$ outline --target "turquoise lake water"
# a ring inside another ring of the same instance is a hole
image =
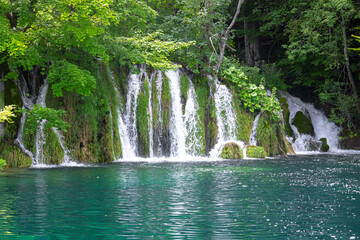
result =
[[[320,155],[261,160],[241,160],[235,161],[170,163],[166,162],[116,163],[87,167],[39,169],[11,169],[0,172],[0,239],[298,239],[302,236],[306,239],[360,239],[360,155],[351,155]]]

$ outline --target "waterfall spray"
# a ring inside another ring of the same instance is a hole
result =
[[[252,129],[249,140],[249,145],[252,145],[256,146],[257,144],[257,130],[260,117],[262,113],[262,110],[255,118],[253,124]]]
[[[171,70],[166,72],[166,75],[169,79],[170,90],[171,100],[171,109],[170,128],[172,131],[170,132],[171,140],[171,156],[186,156],[184,126],[183,122],[182,109],[180,89],[180,70]]]
[[[299,98],[294,97],[287,93],[281,92],[282,96],[286,99],[288,104],[290,113],[289,120],[290,125],[295,135],[295,141],[293,141],[293,147],[295,151],[308,151],[309,147],[308,145],[309,141],[319,141],[320,138],[326,138],[331,151],[335,151],[339,149],[339,136],[341,129],[333,123],[328,120],[324,113],[318,110],[311,104],[302,102]],[[295,114],[299,111],[303,112],[304,114],[308,113],[312,122],[313,128],[314,126],[315,137],[305,134],[300,134],[296,127],[292,124]]]

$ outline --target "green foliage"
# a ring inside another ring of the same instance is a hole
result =
[[[236,94],[236,86],[231,86],[231,89],[233,93],[233,107],[235,111],[237,119],[238,124],[237,129],[238,135],[238,139],[243,141],[248,143],[252,129],[254,118],[254,113],[252,113],[248,111],[242,107],[242,100],[239,94]]]
[[[253,146],[248,146],[247,149],[247,153],[246,151],[247,157],[252,158],[266,158],[266,153],[264,148],[263,147]]]
[[[96,82],[95,78],[91,75],[89,71],[79,69],[76,65],[72,64],[65,60],[56,62],[51,65],[49,73],[49,83],[51,83],[52,90],[54,95],[58,97],[63,96],[63,91],[74,91],[82,95],[88,96],[92,92],[95,87],[95,82]]]
[[[27,112],[28,129],[24,130],[28,133],[35,133],[37,130],[40,124],[43,120],[46,120],[45,126],[46,128],[50,128],[54,127],[64,131],[70,126],[67,122],[61,119],[61,117],[65,115],[67,111],[61,110],[57,110],[50,108],[45,108],[38,105],[35,105],[32,109]],[[24,110],[18,110],[22,112],[27,110],[23,109]]]
[[[170,54],[174,52],[179,49],[188,47],[195,42],[186,42],[165,41],[161,39],[163,34],[159,31],[153,33],[147,34],[137,34],[133,37],[119,37],[115,40],[118,45],[118,50],[121,54],[119,60],[121,64],[132,63],[130,64],[145,63],[159,70],[175,69],[181,66],[172,63],[169,59]]]
[[[0,170],[1,170],[5,167],[6,163],[6,161],[5,160],[0,158]]]
[[[164,36],[169,40],[173,40],[183,42],[193,41],[197,43],[188,47],[190,48],[183,48],[171,56],[173,61],[187,65],[193,72],[197,74],[204,71],[211,72],[209,64],[210,60],[216,58],[216,55],[209,42],[209,38],[214,35],[212,39],[214,45],[217,49],[219,35],[215,35],[223,32],[231,14],[227,11],[232,1],[228,0],[210,0],[206,1],[202,0],[178,0],[173,2],[171,1],[167,4],[156,4],[152,0],[150,4],[151,5],[162,11],[163,15],[158,17],[158,23],[156,27],[164,32]]]
[[[9,167],[29,167],[32,163],[32,159],[23,153],[19,148],[9,142],[3,141],[0,144],[0,158],[5,159]]]
[[[244,107],[249,109],[251,113],[257,110],[261,110],[265,112],[269,112],[272,118],[277,121],[280,120],[280,114],[281,108],[279,102],[275,99],[276,93],[276,88],[273,87],[272,94],[268,95],[262,82],[258,85],[252,83],[252,79],[250,79],[242,69],[233,64],[233,65],[225,69],[223,73],[223,77],[228,80],[236,84],[238,93],[243,103]]]
[[[321,89],[319,89],[319,95],[320,101],[324,104],[328,104],[331,108],[330,121],[331,121],[339,125],[344,125],[348,128],[354,128],[353,120],[356,115],[356,99],[351,95],[346,94],[346,90],[347,84],[343,82],[327,80]]]
[[[12,111],[16,109],[16,106],[14,105],[8,105],[6,106],[5,106],[3,110],[0,111],[0,123],[4,122],[13,123],[12,119],[10,118],[15,117],[15,115]]]
[[[360,43],[360,36],[352,35],[352,36],[356,41]],[[356,51],[360,51],[360,47],[356,48],[349,48],[352,50]]]

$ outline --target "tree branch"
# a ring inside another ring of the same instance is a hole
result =
[[[217,64],[213,67],[213,71],[216,72],[219,70],[223,60],[226,44],[227,41],[231,30],[235,23],[238,16],[240,12],[241,6],[243,4],[244,0],[239,0],[238,3],[236,12],[230,24],[227,28],[226,31],[219,36],[219,41],[220,55],[219,53]]]

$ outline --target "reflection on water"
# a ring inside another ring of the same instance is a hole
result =
[[[287,159],[225,161],[219,162],[167,163],[123,163],[109,164],[94,168],[19,169],[10,170],[0,173],[0,237],[8,238],[12,235],[40,238],[68,238],[87,239],[91,237],[116,239],[120,237],[135,238],[197,238],[201,239],[296,238],[304,237],[310,239],[335,238],[358,239],[360,235],[360,155],[340,156],[319,155],[315,156],[297,156]]]

